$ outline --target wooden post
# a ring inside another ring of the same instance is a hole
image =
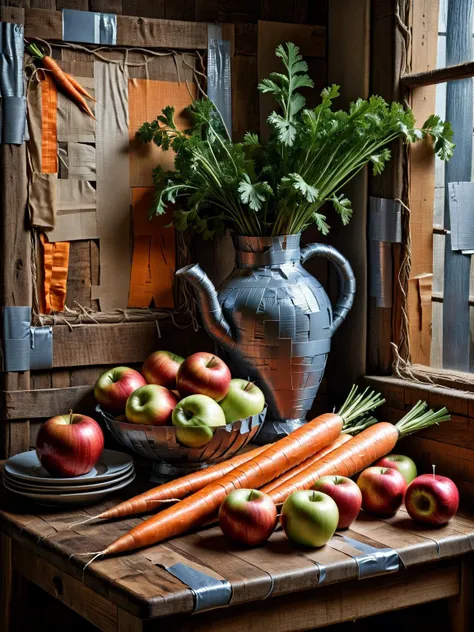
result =
[[[443,367],[468,372],[470,368],[470,319],[469,296],[471,256],[451,251],[451,235],[447,233],[445,241],[444,292],[443,311]],[[473,97],[472,78],[447,83],[446,119],[451,122],[454,130],[455,153],[445,168],[445,207],[444,228],[450,229],[448,182],[471,181],[472,157]],[[448,4],[446,47],[446,64],[450,65],[472,59],[472,10],[473,0],[457,0]]]
[[[473,620],[472,614],[473,610],[472,605],[472,598],[474,585],[473,580],[473,566],[474,560],[472,555],[465,556],[461,561],[460,576],[460,594],[450,600],[450,614],[451,632],[471,632]]]

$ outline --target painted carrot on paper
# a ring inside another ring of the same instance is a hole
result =
[[[70,76],[62,70],[55,60],[47,54],[46,56],[36,44],[31,44],[26,48],[33,56],[36,59],[40,61],[45,69],[51,72],[51,74],[58,86],[62,88],[65,93],[84,111],[95,120],[95,117],[88,105],[83,95],[86,91],[82,87],[82,94],[77,88],[78,83],[75,79],[72,83]],[[91,94],[87,97],[92,99]]]
[[[368,428],[349,441],[277,487],[267,492],[276,504],[282,504],[293,492],[310,488],[321,477],[327,475],[351,476],[366,468],[380,458],[391,452],[400,438],[422,430],[431,426],[451,419],[445,407],[436,412],[430,410],[426,411],[427,404],[420,401],[395,425],[383,421]]]
[[[348,423],[378,406],[384,401],[379,395],[367,390],[360,395],[354,386],[346,401],[338,413],[329,413],[321,415],[296,430],[290,435],[278,441],[256,457],[236,468],[216,482],[206,487],[140,524],[114,542],[95,556],[116,554],[148,546],[175,537],[200,525],[212,518],[227,494],[234,489],[245,488],[258,488],[295,466],[315,452],[334,442],[343,429],[344,423]]]

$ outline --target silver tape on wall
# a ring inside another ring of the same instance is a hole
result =
[[[116,45],[117,27],[117,20],[116,15],[107,13],[92,12],[68,9],[63,9],[62,14],[62,24],[63,40],[73,42],[89,43],[107,45]]]
[[[24,94],[23,68],[24,42],[23,38],[24,32],[23,25],[11,23],[0,22],[0,143],[21,145],[25,140],[26,122],[26,102]]]
[[[208,96],[220,112],[224,123],[230,136],[232,135],[232,117],[231,94],[231,54],[230,41],[222,40],[222,29],[220,25],[209,24],[208,27],[208,35],[207,90]]]

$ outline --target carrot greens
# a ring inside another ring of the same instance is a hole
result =
[[[283,72],[274,72],[258,86],[260,91],[274,97],[277,107],[266,120],[272,131],[269,142],[263,143],[257,134],[248,132],[240,143],[233,143],[218,111],[209,99],[195,100],[188,109],[192,124],[188,130],[179,130],[174,120],[174,109],[169,106],[152,122],[143,123],[137,135],[145,143],[152,141],[165,150],[173,149],[176,153],[174,171],[165,171],[158,167],[154,170],[156,201],[153,212],[159,215],[165,213],[169,204],[178,203],[178,209],[173,211],[173,224],[179,229],[191,228],[209,239],[217,232],[229,228],[242,235],[276,235],[297,233],[315,223],[322,234],[327,234],[330,228],[323,204],[330,202],[343,224],[348,224],[352,214],[351,202],[344,194],[345,185],[369,163],[375,176],[380,174],[391,156],[390,144],[398,138],[409,144],[424,139],[431,139],[434,150],[442,160],[449,160],[454,150],[451,125],[432,114],[420,128],[416,127],[412,110],[395,102],[390,104],[378,96],[356,100],[347,111],[333,109],[333,102],[339,95],[339,86],[333,85],[322,90],[320,104],[313,109],[305,108],[306,100],[300,90],[313,88],[313,83],[307,72],[307,65],[300,55],[298,47],[291,42],[277,47],[276,54],[283,66]]]

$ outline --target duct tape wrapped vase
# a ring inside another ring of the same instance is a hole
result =
[[[176,273],[192,283],[196,292],[204,325],[207,331],[229,355],[233,373],[256,381],[264,392],[268,406],[267,418],[258,435],[257,441],[262,444],[273,441],[288,434],[304,423],[318,391],[324,372],[333,334],[344,320],[353,303],[355,291],[355,278],[350,264],[342,254],[329,245],[314,243],[300,249],[300,234],[275,237],[235,237],[236,267],[217,292],[209,278],[197,264],[184,267]],[[335,266],[339,281],[339,294],[334,310],[322,285],[304,269],[302,264],[313,256],[323,256]]]

